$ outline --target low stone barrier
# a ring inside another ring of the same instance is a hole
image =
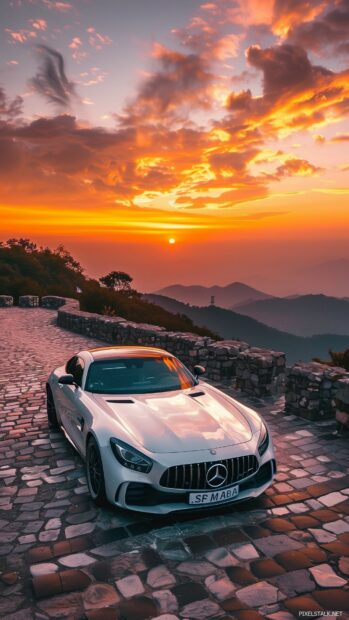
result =
[[[349,378],[349,374],[345,369],[338,367],[332,367],[314,362],[309,363],[299,363],[287,369],[286,373],[285,406],[286,411],[295,415],[311,420],[320,420],[335,417],[337,408],[336,402],[340,381],[344,376]]]
[[[272,396],[280,394],[284,390],[285,370],[285,354],[268,350],[253,348],[252,350],[247,343],[234,340],[226,340],[218,341],[191,333],[171,332],[160,326],[138,323],[128,321],[121,317],[110,317],[81,311],[71,305],[71,300],[67,300],[67,304],[58,308],[58,325],[66,329],[98,339],[116,345],[131,345],[152,346],[164,349],[175,355],[185,364],[192,369],[195,364],[203,364],[206,368],[206,378],[216,381],[229,381],[243,392],[257,396]]]
[[[349,375],[347,377],[340,379],[337,384],[338,387],[336,395],[336,418],[340,431],[344,426],[347,430],[349,427]]]
[[[285,381],[285,372],[286,358],[284,352],[277,352],[265,349],[254,348],[250,348],[240,352],[237,358],[236,381],[236,387],[244,392],[253,393],[258,396],[268,396],[271,394],[278,394],[284,391]]]
[[[45,296],[41,298],[41,306],[45,308],[52,309],[57,309],[64,305],[68,305],[70,307],[74,307],[79,310],[80,305],[78,300],[72,298],[68,298],[57,296],[52,295],[50,296]]]
[[[35,295],[25,295],[19,297],[19,306],[27,308],[32,307],[38,307],[39,305],[39,297]]]
[[[9,307],[13,306],[14,300],[12,296],[4,295],[0,295],[0,307]]]

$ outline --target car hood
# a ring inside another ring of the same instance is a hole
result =
[[[247,419],[238,409],[233,402],[205,385],[202,389],[200,385],[190,390],[152,394],[144,394],[127,396],[113,395],[92,395],[95,401],[117,424],[122,426],[124,432],[132,439],[149,451],[156,453],[186,452],[237,445],[252,440],[252,431]],[[117,437],[117,426],[111,423],[110,430]]]

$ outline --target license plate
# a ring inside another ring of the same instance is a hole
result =
[[[238,495],[239,491],[239,485],[229,488],[215,491],[195,493],[189,493],[189,504],[199,505],[206,504],[211,504],[225,501],[230,500]]]

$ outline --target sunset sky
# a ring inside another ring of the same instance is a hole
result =
[[[349,258],[349,0],[220,0],[209,2],[186,0],[1,0],[0,77],[0,240],[23,235],[53,248],[62,243],[83,263],[89,276],[99,276],[111,269],[121,269],[133,275],[137,289],[150,291],[172,283],[224,284],[238,279],[273,293],[288,294],[309,290],[322,291],[320,263]],[[314,265],[316,277],[305,273]]]

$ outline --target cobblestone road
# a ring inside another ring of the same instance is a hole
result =
[[[49,432],[46,419],[44,386],[49,371],[80,349],[102,344],[90,339],[64,331],[55,325],[55,312],[46,309],[0,309],[1,343],[0,412],[0,617],[9,620],[43,620],[49,618],[124,620],[228,619],[253,620],[260,618],[287,620],[298,616],[298,611],[344,611],[349,609],[347,578],[349,571],[349,478],[348,439],[333,437],[334,425],[315,425],[284,414],[282,400],[273,404],[246,400],[260,411],[272,428],[277,451],[278,471],[277,480],[265,497],[248,505],[207,513],[151,519],[147,516],[95,507],[87,494],[83,463],[61,434]]]

